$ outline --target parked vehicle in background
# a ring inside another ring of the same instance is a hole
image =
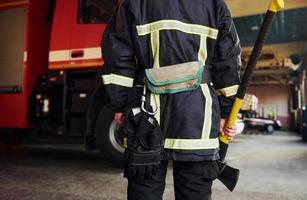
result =
[[[236,124],[237,128],[236,133],[236,135],[243,133],[243,132],[245,128],[245,124],[243,120],[241,119],[237,119]]]
[[[275,120],[267,118],[261,118],[257,112],[258,104],[258,99],[255,95],[251,94],[246,94],[243,101],[240,112],[241,115],[241,119],[245,126],[246,131],[250,130],[254,130],[263,132],[272,133],[275,131],[273,130],[279,130],[281,127],[281,123],[279,120]]]
[[[245,124],[246,130],[255,130],[268,133],[272,133],[275,131],[273,130],[278,130],[280,129],[282,125],[280,121],[278,120],[271,119],[267,118],[261,118],[257,112],[243,112],[243,120]]]

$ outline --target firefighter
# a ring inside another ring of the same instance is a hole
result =
[[[188,67],[193,62],[196,70],[201,71],[201,82],[192,89],[187,87],[179,92],[173,91],[158,94],[147,89],[147,100],[150,104],[156,120],[160,125],[163,136],[163,156],[158,166],[148,166],[148,159],[142,157],[133,168],[127,168],[125,173],[128,180],[128,200],[157,200],[162,199],[164,188],[168,161],[173,161],[173,171],[175,194],[177,200],[186,200],[211,199],[211,190],[212,182],[218,175],[219,170],[216,162],[219,158],[219,134],[226,135],[232,140],[236,130],[235,126],[226,128],[225,123],[240,82],[238,70],[240,63],[240,45],[236,30],[229,10],[223,0],[195,0],[191,1],[181,0],[124,0],[110,19],[102,40],[102,52],[105,63],[102,77],[107,97],[107,106],[115,112],[115,121],[119,124],[124,123],[124,111],[130,108],[140,108],[145,78],[149,69],[163,69],[167,66],[174,66],[169,70],[170,77],[177,65]],[[157,161],[160,155],[153,153],[150,158]],[[129,175],[132,170],[136,170],[132,174],[138,174],[137,178]],[[181,73],[193,73],[186,70]],[[196,62],[200,63],[200,67],[194,64]],[[142,170],[142,165],[148,167]]]

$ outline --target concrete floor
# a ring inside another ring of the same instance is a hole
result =
[[[98,199],[115,200],[124,200],[126,195],[125,193],[127,181],[122,178],[122,170],[113,166],[100,158],[97,153],[91,153],[75,150],[46,150],[43,148],[27,148],[25,152],[17,149],[15,153],[15,158],[0,157],[0,200],[94,200]],[[307,143],[301,142],[300,137],[293,133],[276,132],[272,135],[240,135],[232,142],[228,156],[228,163],[241,169],[241,176],[236,190],[232,193],[228,192],[220,182],[216,181],[213,188],[213,199],[222,200],[307,200]],[[169,200],[173,200],[173,192],[171,172],[171,167],[168,176],[164,199]]]

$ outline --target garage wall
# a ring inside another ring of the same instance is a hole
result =
[[[233,17],[237,17],[253,15],[263,13],[265,13],[267,9],[270,2],[271,1],[265,0],[254,0],[250,1],[246,0],[226,0],[226,2],[230,9]],[[286,0],[285,2],[285,6],[284,10],[294,9],[298,8],[307,7],[307,1],[305,0]]]
[[[291,94],[292,92],[290,86],[284,86],[274,85],[270,86],[253,86],[249,87],[248,92],[257,96],[259,101],[258,106],[258,111],[262,117],[268,114],[268,109],[273,108],[277,109],[276,110],[276,118],[280,120],[281,121],[284,128],[290,128],[292,127],[292,123],[290,110],[289,105]]]

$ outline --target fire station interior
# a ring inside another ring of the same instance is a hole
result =
[[[306,88],[304,79],[305,75],[305,69],[304,58],[306,55],[306,31],[304,27],[306,15],[305,1],[289,1],[287,6],[288,10],[278,14],[276,18],[256,67],[248,92],[254,95],[258,98],[257,113],[262,117],[267,118],[278,119],[283,125],[283,129],[293,130],[297,130],[302,133],[305,125],[299,121],[303,120],[299,113],[305,111],[306,99],[305,88]],[[241,42],[242,48],[242,60],[241,73],[242,75],[252,50],[259,27],[260,22],[263,20],[264,14],[257,14],[259,10],[264,9],[259,5],[265,5],[261,2],[251,2],[250,4],[253,9],[243,10],[241,8],[243,1],[228,1],[232,11]]]
[[[127,182],[123,175],[125,140],[119,132],[119,127],[114,120],[114,113],[105,107],[105,91],[101,78],[103,63],[100,46],[102,34],[109,19],[120,0],[0,0],[0,167],[0,200],[39,199],[45,200],[62,199],[75,199],[79,200],[96,199],[126,199],[126,190]],[[307,94],[306,76],[307,64],[307,0],[285,0],[285,8],[277,12],[258,60],[236,121],[237,131],[235,138],[229,144],[226,162],[240,170],[240,178],[234,191],[230,192],[219,181],[214,181],[212,199],[259,200],[282,200],[295,199],[302,200],[307,198],[306,182],[307,178]],[[231,12],[240,40],[242,50],[241,55],[240,77],[243,77],[269,4],[271,0],[225,0]],[[171,163],[168,170],[164,200],[174,200],[174,193]]]

